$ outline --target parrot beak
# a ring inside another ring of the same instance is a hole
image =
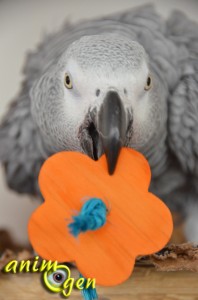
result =
[[[119,95],[116,91],[109,91],[106,95],[103,102],[99,109],[96,108],[89,110],[82,124],[79,129],[78,136],[80,143],[84,153],[95,160],[98,160],[101,155],[105,154],[107,162],[108,171],[111,176],[114,173],[121,149],[123,146],[128,145],[132,137],[133,129],[133,114],[132,110],[125,111],[124,107]]]
[[[114,173],[118,159],[121,149],[124,144],[126,139],[127,125],[127,120],[125,111],[121,100],[117,92],[113,91],[109,91],[106,95],[105,99],[100,108],[98,115],[97,129],[99,134],[99,136],[102,142],[102,147],[107,159],[108,171],[111,176]]]

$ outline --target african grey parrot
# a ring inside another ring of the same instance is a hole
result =
[[[198,241],[198,47],[198,25],[190,20],[182,12],[174,11],[168,20],[163,20],[150,4],[126,12],[95,20],[82,22],[74,26],[67,23],[60,31],[45,38],[36,51],[28,54],[24,72],[25,78],[20,92],[11,106],[0,127],[0,159],[5,167],[7,181],[9,186],[20,193],[39,194],[37,179],[40,168],[44,160],[53,153],[64,150],[80,151],[97,160],[104,152],[107,158],[109,174],[114,172],[121,146],[131,147],[143,153],[149,161],[152,172],[151,190],[165,201],[171,209],[182,212],[187,218],[186,232],[188,239]]]

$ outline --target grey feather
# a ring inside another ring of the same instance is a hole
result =
[[[27,193],[35,195],[39,195],[39,190],[37,180],[39,170],[44,160],[48,156],[46,151],[44,149],[42,140],[37,127],[33,122],[30,110],[30,102],[26,86],[23,86],[22,92],[12,104],[7,114],[2,123],[0,130],[0,157],[5,167],[6,173],[6,177],[9,187],[21,193]]]
[[[169,99],[170,112],[169,117],[170,122],[169,125],[169,140],[170,146],[177,156],[181,164],[184,171],[198,176],[198,97],[198,24],[188,20],[185,15],[179,12],[175,12],[168,21],[168,31],[170,39],[174,41],[178,48],[182,48],[186,55],[185,59],[182,59],[178,67],[180,69],[181,75],[177,85],[173,93]]]

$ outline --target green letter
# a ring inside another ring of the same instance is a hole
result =
[[[37,256],[36,255],[35,260],[32,267],[32,272],[37,272],[39,270],[36,266],[38,262],[39,257]]]
[[[16,260],[13,260],[9,262],[4,268],[4,272],[6,272],[7,273],[13,271],[11,272],[15,273],[17,272],[17,268],[18,262]]]
[[[85,287],[83,286],[85,279],[84,278],[80,278],[76,281],[75,285],[78,290],[81,290]]]
[[[65,297],[69,297],[71,294],[73,288],[74,282],[74,278],[68,278],[64,283],[63,285],[63,289],[66,289],[68,290],[66,291],[63,290],[62,293]]]
[[[26,273],[30,272],[30,261],[29,260],[25,261],[23,259],[20,263],[19,272],[22,272],[24,268],[26,268],[25,271]]]
[[[96,284],[96,280],[94,279],[90,279],[89,277],[86,281],[86,284],[85,289],[87,289],[91,286],[92,289],[95,289]]]
[[[46,268],[48,273],[52,268],[53,272],[55,272],[57,268],[57,261],[56,261],[52,263],[52,262],[50,259],[47,263],[46,260],[43,260],[41,264],[40,269],[40,270],[38,271],[43,272]]]

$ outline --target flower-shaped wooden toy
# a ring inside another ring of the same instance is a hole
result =
[[[141,154],[131,149],[123,148],[114,175],[110,176],[107,171],[106,161],[103,155],[98,161],[94,161],[85,155],[75,152],[63,152],[53,155],[44,163],[39,176],[39,183],[45,202],[32,214],[28,228],[30,240],[35,250],[42,258],[62,262],[74,262],[85,278],[96,278],[97,284],[107,286],[119,284],[126,280],[132,272],[135,260],[138,255],[147,255],[158,251],[166,245],[172,233],[172,218],[169,210],[162,201],[148,191],[151,175],[150,169],[147,161]],[[108,210],[106,223],[100,228],[94,231],[90,230],[80,233],[77,238],[71,234],[69,226],[75,213],[80,211],[84,203],[85,199],[98,198],[104,202]]]

